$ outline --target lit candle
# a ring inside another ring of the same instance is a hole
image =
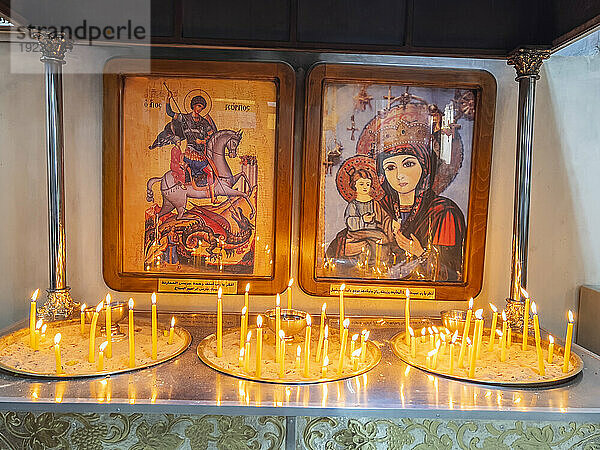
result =
[[[421,331],[421,343],[425,343],[426,341],[426,337],[425,339],[426,333],[426,329],[424,326]]]
[[[238,364],[239,368],[243,370],[244,368],[244,367],[245,348],[241,347],[239,353]]]
[[[259,315],[257,318],[257,336],[256,359],[256,376],[260,378],[261,377],[262,355],[262,339],[263,341],[262,334],[262,329],[263,321],[262,316]]]
[[[80,331],[81,335],[85,335],[85,313],[86,305],[85,303],[81,305],[80,316]]]
[[[45,342],[45,333],[47,328],[47,324],[43,324],[41,328],[41,342]],[[38,349],[39,347],[39,342],[38,344]]]
[[[531,309],[533,314],[534,326],[536,349],[538,360],[538,366],[540,376],[545,376],[545,371],[543,354],[541,346],[541,338],[539,326],[539,320],[537,312],[537,308],[535,302],[532,302]]]
[[[554,346],[554,339],[552,335],[549,335],[548,340],[549,340],[548,353],[548,360],[547,358],[548,363],[552,364],[553,360]]]
[[[525,297],[525,301],[523,317],[523,330],[522,349],[524,352],[527,348],[528,344],[528,334],[529,314],[530,300],[529,295],[525,289],[521,288],[521,294]]]
[[[239,347],[242,348],[244,347],[244,339],[246,335],[247,331],[247,325],[248,321],[247,312],[247,308],[248,307],[244,306],[241,311],[240,328],[240,342]]]
[[[356,344],[358,341],[359,334],[357,333],[356,333],[352,335],[351,339],[350,350],[350,354],[351,354],[355,351],[356,347]]]
[[[361,334],[361,349],[360,362],[363,363],[366,361],[366,341],[368,340],[370,333],[371,332],[367,330],[363,330]]]
[[[323,361],[321,373],[321,378],[326,378],[327,376],[327,367],[329,363],[329,359],[327,355],[325,355],[323,359]]]
[[[416,356],[416,339],[414,335],[414,332],[412,328],[413,327],[409,327],[410,343],[410,345],[411,357],[415,358]]]
[[[157,360],[157,335],[158,337],[157,328],[157,307],[156,303],[157,299],[156,293],[153,293],[151,297],[152,304],[151,309],[152,343],[152,359]],[[219,353],[219,345],[217,345],[217,352],[218,352],[217,356],[221,356]]]
[[[321,354],[323,343],[324,335],[324,331],[326,315],[326,303],[323,303],[321,312],[320,323],[319,337],[317,351],[315,357],[316,362],[321,360]]]
[[[276,347],[276,362],[279,362],[281,350],[281,344],[279,339],[281,328],[281,313],[280,300],[280,296],[278,293],[276,296],[276,325],[275,335]]]
[[[430,327],[428,327],[430,349],[433,349],[435,345],[435,341],[433,331],[434,330]]]
[[[405,342],[407,346],[410,344],[410,336],[409,332],[410,324],[410,290],[407,288],[405,291],[406,300],[405,301]]]
[[[567,373],[569,371],[570,357],[572,339],[573,331],[573,325],[574,317],[572,311],[569,310],[568,315],[568,321],[566,337],[565,342],[564,356],[563,367],[562,369],[563,373]]]
[[[92,321],[90,326],[89,349],[88,361],[91,363],[95,363],[95,335],[99,314],[104,305],[102,300],[97,306],[93,316]]]
[[[306,379],[309,375],[310,365],[310,356],[311,352],[310,348],[311,334],[311,328],[312,320],[310,314],[307,314],[306,318],[306,322],[307,326],[305,332],[304,355],[304,362],[303,375]]]
[[[490,337],[488,347],[488,351],[492,351],[494,348],[494,343],[496,332],[498,313],[496,306],[491,303],[489,303],[491,310],[492,308],[493,314],[492,323],[490,331]]]
[[[295,279],[291,278],[288,283],[287,292],[287,309],[290,310],[292,309],[292,290],[291,288],[294,280]]]
[[[251,330],[247,332],[245,347],[244,348],[244,369],[246,373],[249,373],[250,348],[251,332]]]
[[[220,285],[218,289],[217,306],[217,332],[216,330],[217,338],[217,357],[222,357],[223,353],[223,328],[222,330],[223,322],[222,293],[222,288]]]
[[[328,333],[329,328],[328,325],[326,325],[324,331],[324,339],[322,355],[323,353],[323,360],[328,354]]]
[[[61,339],[61,333],[57,333],[54,338],[55,361],[56,372],[57,376],[63,373],[61,361],[61,357],[60,348],[59,344]]]
[[[503,323],[502,328],[502,332],[501,337],[502,335],[501,346],[501,362],[505,362],[506,361],[507,339],[508,341],[507,319],[506,313],[503,309],[502,313],[502,317]]]
[[[467,342],[467,338],[469,334],[470,323],[472,317],[473,297],[469,301],[469,307],[468,307],[466,319],[463,331],[461,345],[459,353],[458,367],[462,368],[464,365],[464,360]]]
[[[97,366],[97,371],[99,372],[104,370],[104,352],[107,347],[108,343],[108,341],[103,342],[99,347],[99,356]]]
[[[436,345],[435,351],[433,355],[432,362],[432,366],[433,370],[436,370],[437,368],[437,364],[438,358],[440,351],[440,342],[438,341]]]
[[[353,352],[351,354],[353,370],[356,372],[358,370],[360,357],[360,353],[361,349],[359,348],[358,348]]]
[[[245,306],[247,311],[249,311],[249,297],[250,283],[247,283],[245,288],[244,301],[244,306]]]
[[[105,300],[106,305],[105,310],[105,324],[107,339],[108,344],[106,350],[106,357],[111,359],[112,355],[112,311],[110,301],[111,303],[111,298],[110,294],[107,294]]]
[[[169,345],[173,344],[174,336],[174,328],[175,320],[174,316],[172,316],[169,333],[168,341],[168,345]]]
[[[453,375],[454,371],[454,353],[455,343],[457,339],[458,335],[458,330],[456,330],[452,337],[450,345],[449,358],[450,375]]]
[[[29,328],[30,336],[30,347],[35,349],[35,329],[37,313],[37,300],[39,293],[39,288],[34,291],[31,297],[30,306]]]
[[[478,340],[476,348],[476,358],[479,359],[481,355],[481,349],[483,340],[484,322],[482,315],[483,311],[483,309],[481,309],[481,314],[479,319],[478,319],[480,322],[478,330]]]
[[[134,314],[133,310],[134,306],[134,302],[132,298],[130,298],[128,304],[129,308],[128,321],[129,359],[129,367],[131,368],[135,367],[135,348],[134,325]]]
[[[471,352],[469,366],[469,377],[473,378],[475,374],[476,359],[477,353],[478,344],[480,339],[480,334],[479,330],[483,325],[482,313],[482,309],[480,309],[475,312],[476,319],[475,324],[474,339]]]
[[[507,340],[506,344],[507,350],[509,350],[512,344],[512,329],[509,325],[508,329]]]
[[[437,350],[436,349],[432,349],[434,350],[429,351],[426,358],[426,368],[428,369],[432,369],[433,367],[433,357]]]
[[[285,334],[283,330],[279,330],[280,351],[281,353],[279,357],[279,377],[283,379],[285,372]]]
[[[340,339],[341,339],[343,332],[343,324],[345,316],[344,305],[344,297],[345,283],[340,286],[339,297],[339,327]]]
[[[295,362],[295,369],[298,370],[300,369],[301,365],[301,361],[300,357],[301,353],[301,345],[297,345],[296,357]]]
[[[346,349],[348,335],[349,319],[345,319],[343,325],[343,329],[340,348],[338,367],[337,372],[338,376],[342,374],[344,364]]]

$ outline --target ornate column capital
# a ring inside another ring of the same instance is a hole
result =
[[[550,51],[545,49],[525,48],[518,48],[510,53],[507,59],[507,64],[514,66],[517,73],[516,82],[523,78],[530,77],[535,79],[539,79],[539,71],[544,60],[550,58]]]
[[[73,48],[72,40],[65,38],[65,34],[53,31],[38,30],[31,35],[38,40],[41,47],[42,56],[40,60],[44,62],[49,61],[58,62],[56,63],[65,64],[65,53]]]

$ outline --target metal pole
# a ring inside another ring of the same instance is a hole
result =
[[[520,48],[510,54],[507,63],[514,66],[517,73],[516,80],[519,84],[516,160],[515,187],[513,222],[512,255],[510,296],[507,300],[508,319],[514,328],[522,327],[523,311],[523,302],[521,288],[525,288],[527,284],[528,243],[529,227],[530,195],[534,120],[535,90],[536,82],[539,78],[539,71],[544,59],[549,58],[549,50]]]
[[[40,315],[46,320],[55,320],[67,318],[72,314],[74,304],[70,294],[70,289],[67,285],[66,272],[66,253],[64,191],[64,156],[62,66],[65,62],[64,57],[66,51],[72,48],[72,44],[59,33],[39,32],[35,37],[39,40],[42,52],[41,60],[44,65],[45,95],[46,101],[46,141],[47,163],[48,199],[49,248],[49,284],[47,300],[40,310]]]

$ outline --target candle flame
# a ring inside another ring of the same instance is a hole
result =
[[[572,311],[570,309],[568,312],[568,319],[570,323],[571,321],[571,324],[574,320],[574,316]]]
[[[343,322],[343,326],[344,328],[348,328],[349,326],[349,320],[347,317]]]
[[[412,328],[412,327],[409,326],[409,332],[412,337],[414,337],[414,332]]]
[[[47,324],[43,324],[41,328],[41,334],[44,335],[46,331],[47,327]]]
[[[496,330],[496,334],[501,337],[503,334],[501,330],[497,329]]]
[[[280,297],[279,292],[276,296],[276,306],[280,306]]]
[[[323,303],[322,308],[322,312],[325,312],[326,310],[327,304],[325,303]]]
[[[280,339],[285,339],[285,333],[284,331],[280,329],[279,331],[279,335]]]
[[[36,289],[32,295],[31,300],[33,302],[35,302],[37,300],[39,293],[40,289],[38,289],[40,288]]]
[[[176,317],[172,316],[171,323],[171,328],[174,327],[175,322],[175,318]]]
[[[262,328],[263,323],[263,319],[261,315],[258,315],[257,320],[257,326],[258,328]]]
[[[102,343],[99,347],[100,352],[104,352],[104,351],[106,348],[108,344],[108,341],[106,341]]]
[[[434,349],[429,352],[428,352],[427,356],[430,357],[434,356],[438,351],[437,347],[436,349]]]
[[[531,306],[531,310],[534,315],[537,315],[537,307],[535,302],[532,302]]]
[[[328,332],[329,328],[327,324],[326,324],[324,328],[324,339],[327,339],[328,337]]]
[[[134,302],[133,298],[129,298],[128,305],[130,310],[134,308]]]
[[[245,350],[244,347],[242,347],[240,348],[239,357],[242,358],[244,357]]]
[[[107,293],[106,298],[105,296],[105,301],[107,306],[110,306],[111,301],[111,297],[110,293]]]
[[[475,313],[475,315],[477,319],[481,320],[482,318],[483,309],[478,309]]]
[[[247,283],[245,288],[245,292],[249,292],[250,287],[250,283]]]
[[[352,352],[351,356],[355,358],[356,358],[360,357],[361,353],[361,349],[360,347],[357,349],[353,352]]]
[[[329,358],[326,354],[325,357],[323,359],[323,366],[325,367],[329,365]],[[324,384],[323,386],[325,386]]]
[[[244,306],[241,311],[241,314],[244,315],[247,313],[247,308],[248,307]]]
[[[288,288],[292,286],[294,281],[294,278],[291,278],[288,283]]]
[[[446,336],[443,334],[441,334],[440,337],[443,343],[444,342],[445,344],[446,340]]]
[[[307,313],[306,317],[306,321],[307,327],[311,327],[312,321],[312,319],[309,313],[308,315]]]
[[[102,301],[97,305],[96,310],[96,312],[99,313],[102,309],[104,306],[104,301]]]
[[[222,295],[222,288],[223,287],[219,286],[218,291],[218,298],[221,299]]]
[[[248,331],[246,341],[248,343],[250,342],[252,333],[251,331]],[[280,331],[282,331],[281,329]]]
[[[489,305],[493,312],[495,313],[497,312],[497,308],[494,304],[490,303],[489,304]]]
[[[426,327],[422,328],[421,333],[422,336],[425,336],[426,332],[426,328],[424,328]]]
[[[407,287],[407,289],[405,289],[405,295],[408,301],[410,298],[410,291]]]
[[[554,337],[551,335],[548,336],[549,343],[554,343]]]
[[[36,323],[36,327],[35,328],[37,329],[41,328],[41,327],[43,323],[43,319],[39,319]]]
[[[56,346],[57,345],[60,343],[61,337],[61,333],[57,333],[54,338],[54,342]]]
[[[527,299],[531,298],[530,297],[528,292],[522,287],[520,287],[521,294]]]
[[[370,331],[367,331],[364,333],[365,341],[369,339],[370,333]]]
[[[503,310],[502,313],[502,319],[505,323],[507,320],[507,318],[505,310]]]
[[[432,326],[432,329],[434,334],[438,334],[439,332],[438,328],[436,326]]]
[[[473,304],[474,300],[473,297],[471,297],[468,304],[468,308],[471,309],[473,308]]]
[[[456,342],[458,335],[458,330],[456,330],[452,336],[452,338],[451,342],[454,344]]]
[[[466,342],[467,340],[467,345],[471,345],[471,340],[468,336],[467,338]]]
[[[151,296],[151,298],[152,304],[156,304],[157,298],[156,294],[154,291]]]
[[[431,334],[429,335],[433,334],[433,331],[431,327],[428,327],[428,334]]]
[[[81,312],[84,312],[87,306],[85,303],[81,305]]]
[[[351,340],[355,342],[358,340],[359,334],[357,333],[353,335],[352,336]]]
[[[296,353],[298,358],[300,357],[301,353],[301,346],[299,345],[298,344]]]

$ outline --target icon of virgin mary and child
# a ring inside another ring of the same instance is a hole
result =
[[[377,117],[363,129],[357,148],[357,154],[342,163],[335,178],[339,194],[348,202],[344,212],[345,228],[339,232],[327,248],[326,257],[335,260],[337,267],[355,268],[361,264],[382,270],[390,278],[423,279],[441,281],[462,281],[463,249],[466,228],[463,212],[453,200],[439,195],[441,183],[435,183],[440,162],[437,154],[432,148],[432,139],[426,121],[409,120],[405,106],[391,108],[383,117]]]

